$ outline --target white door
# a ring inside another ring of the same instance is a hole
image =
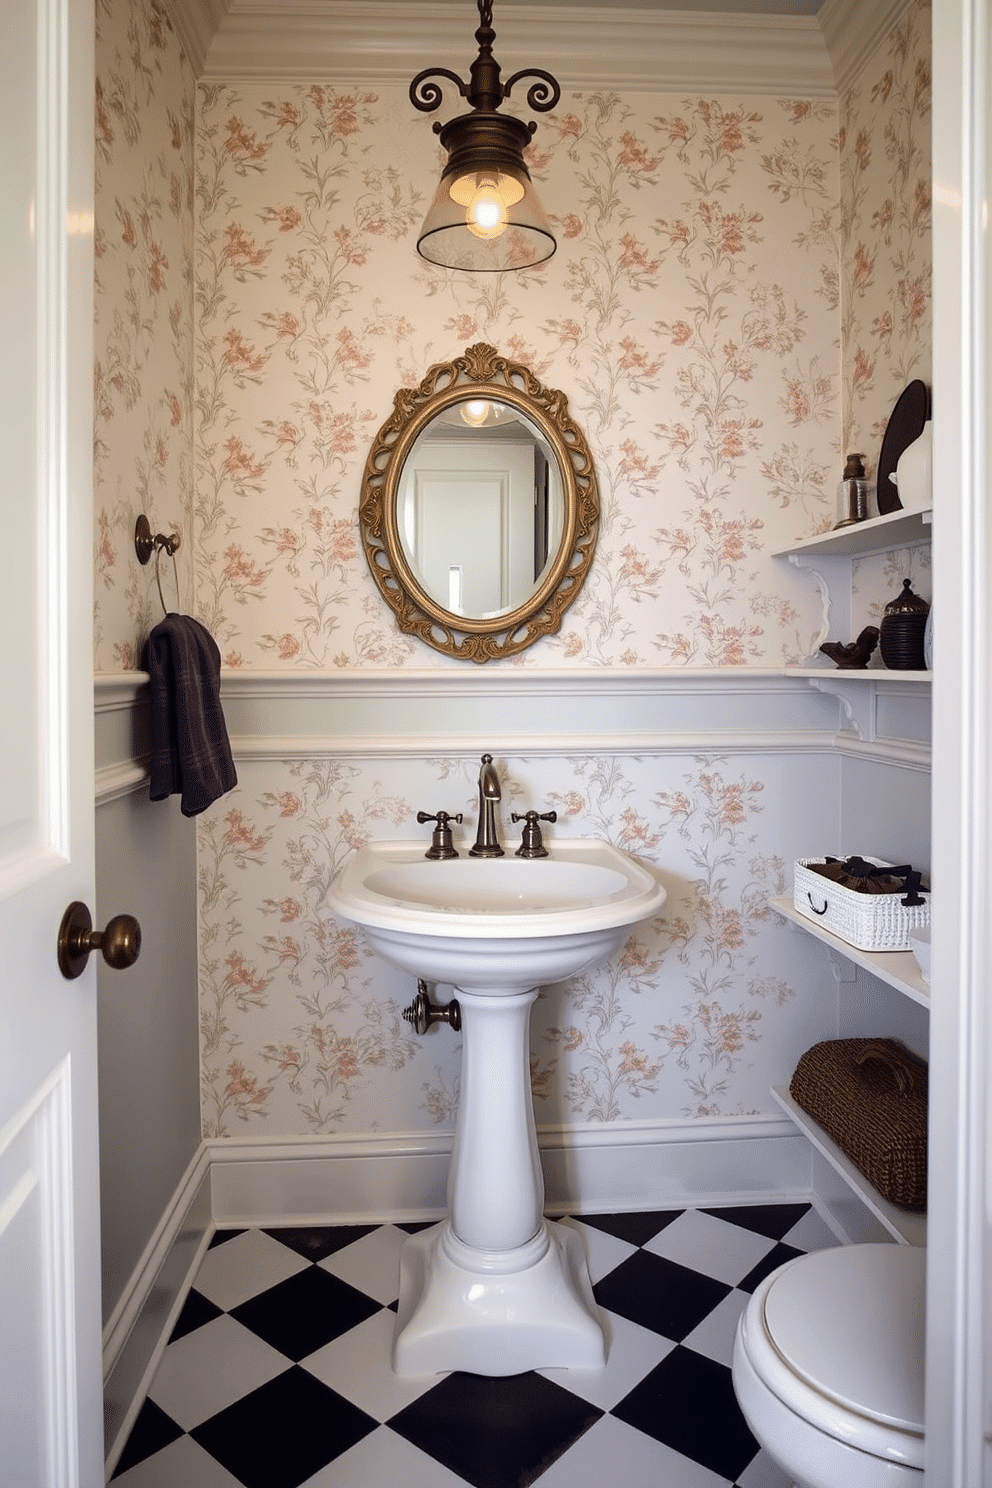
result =
[[[93,1488],[102,1481],[95,969],[67,981],[57,968],[56,945],[62,914],[72,899],[93,906],[92,575],[93,37],[93,0],[3,0],[0,88],[4,146],[0,159],[0,283],[3,287],[3,339],[0,353],[0,1115],[0,1481],[12,1488]]]
[[[407,550],[427,592],[443,607],[455,613],[477,617],[495,615],[516,607],[533,591],[535,575],[535,519],[534,452],[532,443],[493,442],[480,438],[473,442],[429,441],[418,445],[408,463],[403,531]]]

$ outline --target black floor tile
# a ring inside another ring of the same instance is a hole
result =
[[[246,1231],[242,1228],[240,1229],[231,1229],[217,1230],[210,1240],[208,1249],[213,1249],[237,1237]]]
[[[188,1294],[168,1342],[174,1342],[214,1319],[222,1315],[222,1309],[193,1288]]]
[[[678,1343],[733,1289],[729,1285],[689,1269],[673,1261],[645,1251],[637,1251],[593,1287],[595,1299],[600,1306]]]
[[[194,1428],[189,1435],[245,1488],[303,1488],[317,1475],[333,1485],[339,1456],[357,1446],[351,1474],[361,1476],[361,1443],[378,1429],[371,1401],[363,1399],[358,1377],[349,1401],[298,1363],[346,1333],[381,1310],[380,1303],[317,1263],[376,1231],[376,1224],[316,1227],[271,1227],[265,1233],[311,1264],[231,1309],[232,1316],[286,1356],[287,1368],[279,1376]],[[686,1211],[678,1210],[576,1216],[585,1224],[638,1248],[593,1287],[599,1305],[672,1341],[673,1350],[615,1406],[612,1415],[703,1467],[731,1488],[758,1451],[735,1402],[729,1368],[697,1353],[683,1341],[734,1288],[642,1247]],[[604,1414],[566,1386],[533,1373],[498,1379],[460,1373],[424,1383],[424,1394],[394,1416],[387,1426],[473,1488],[530,1488],[566,1451],[576,1448],[560,1469],[582,1459],[581,1438]],[[706,1213],[766,1237],[773,1249],[737,1286],[748,1293],[773,1269],[799,1253],[781,1239],[809,1209],[807,1204],[707,1209]],[[183,1436],[182,1430],[158,1405],[146,1401],[115,1469],[115,1479],[135,1467],[155,1482],[166,1481],[161,1469],[140,1466]],[[223,1312],[193,1287],[171,1337],[186,1339]],[[209,1360],[215,1330],[207,1329],[182,1345]],[[681,1488],[678,1458],[651,1488]],[[649,1488],[629,1480],[622,1457],[616,1464],[616,1488]],[[221,1246],[245,1230],[218,1231],[211,1244]],[[409,1235],[430,1227],[429,1220],[396,1226]],[[215,1468],[204,1478],[174,1488],[204,1488]]]
[[[737,1285],[740,1290],[753,1294],[759,1285],[771,1272],[802,1253],[801,1251],[782,1243],[778,1243],[772,1249]]]
[[[455,1372],[388,1421],[389,1427],[477,1488],[527,1488],[602,1415],[603,1411],[533,1372],[499,1379]]]
[[[379,1311],[379,1303],[323,1269],[312,1266],[252,1297],[230,1310],[230,1315],[290,1359],[299,1361]]]
[[[582,1223],[605,1232],[637,1246],[641,1246],[654,1237],[680,1216],[683,1210],[671,1211],[627,1212],[593,1215],[584,1214],[576,1216]]]
[[[797,1204],[734,1206],[706,1209],[702,1212],[740,1226],[771,1239],[780,1240],[810,1209],[810,1204],[801,1203]]]
[[[295,1365],[277,1377],[189,1432],[195,1441],[220,1462],[246,1488],[296,1488],[377,1428],[377,1421]]]
[[[374,1224],[364,1225],[355,1225],[267,1228],[264,1233],[288,1247],[301,1257],[315,1263],[373,1232],[378,1226]]]
[[[115,1478],[184,1435],[183,1430],[153,1401],[146,1399],[142,1406],[124,1449],[113,1474]]]
[[[759,1446],[747,1427],[734,1395],[730,1369],[686,1348],[678,1347],[656,1366],[610,1413],[733,1483],[756,1454]]]

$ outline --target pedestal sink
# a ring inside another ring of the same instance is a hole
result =
[[[667,895],[653,875],[627,855],[598,839],[554,841],[549,857],[534,861],[520,858],[425,860],[423,842],[375,842],[355,853],[329,890],[327,905],[342,918],[361,925],[376,953],[417,978],[454,985],[461,1010],[463,1045],[461,1093],[448,1191],[448,1218],[405,1242],[401,1260],[400,1295],[393,1363],[400,1376],[462,1371],[503,1376],[542,1367],[598,1368],[605,1364],[605,1342],[577,1233],[543,1219],[544,1192],[530,1092],[528,1023],[539,986],[578,974],[612,955],[632,926],[658,912]]]

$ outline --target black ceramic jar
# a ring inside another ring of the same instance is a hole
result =
[[[929,605],[912,591],[909,579],[904,579],[902,592],[885,607],[880,627],[879,649],[885,668],[901,670],[925,670],[924,641]]]

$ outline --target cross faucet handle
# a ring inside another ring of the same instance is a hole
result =
[[[541,858],[549,856],[548,849],[544,846],[541,829],[539,823],[543,821],[554,823],[557,819],[557,813],[553,810],[542,814],[533,809],[521,814],[511,813],[511,821],[515,823],[523,820],[525,823],[521,845],[518,849],[516,855],[525,858]]]
[[[461,813],[452,816],[443,810],[433,814],[419,811],[416,820],[420,825],[432,820],[437,824],[433,833],[431,846],[425,854],[426,858],[433,860],[457,858],[458,853],[453,844],[450,822],[462,823],[463,817]]]

